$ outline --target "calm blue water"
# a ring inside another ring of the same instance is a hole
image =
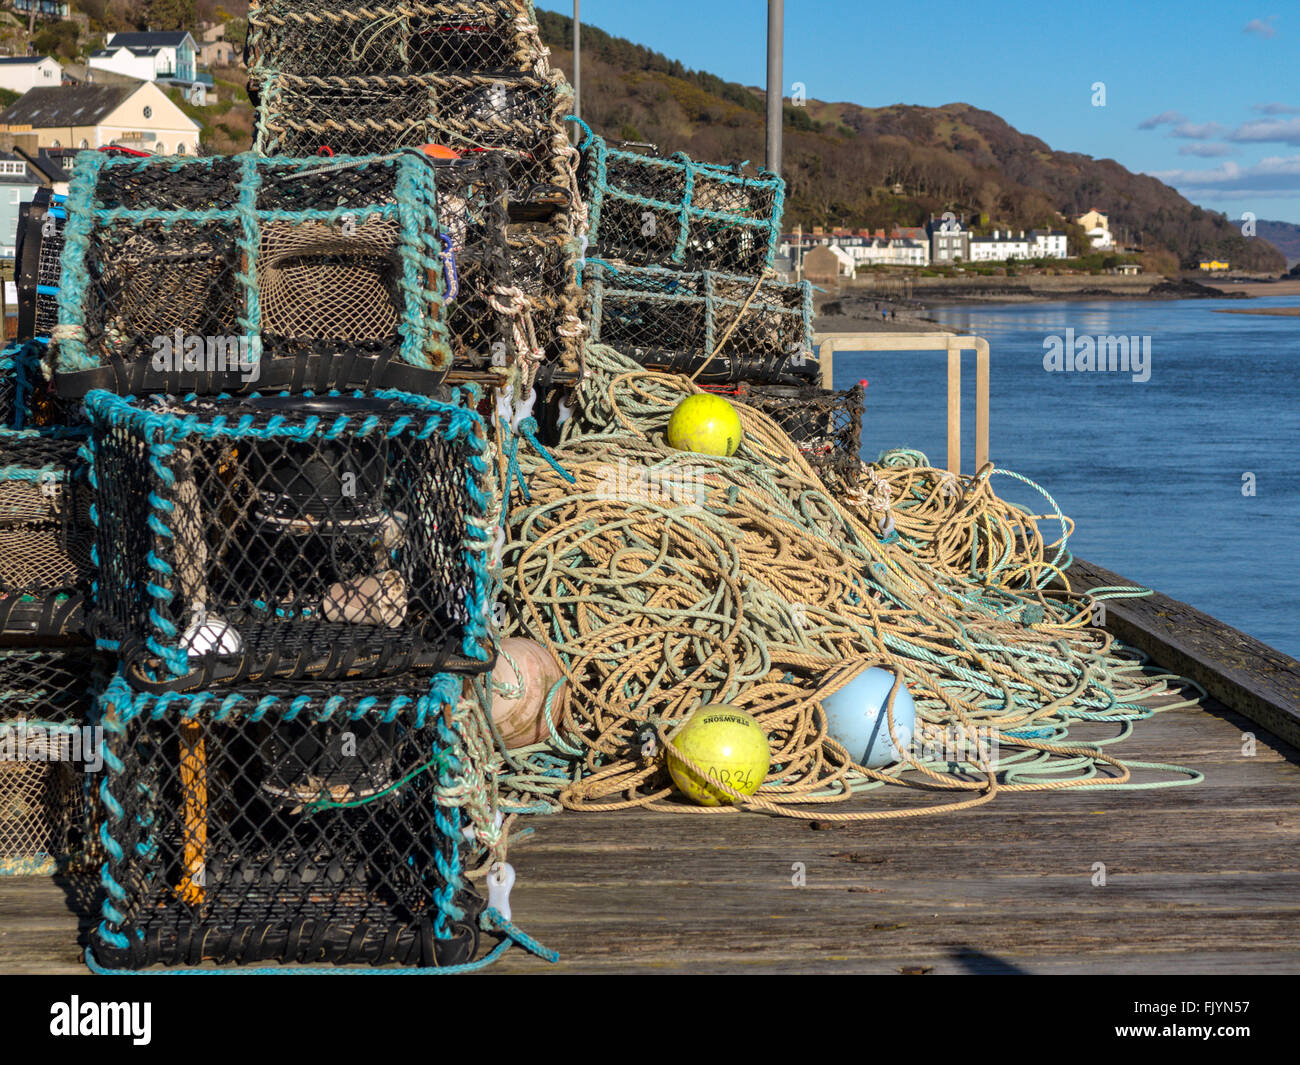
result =
[[[1070,546],[1076,554],[1184,601],[1290,654],[1300,655],[1300,318],[1215,314],[1215,307],[1300,306],[1300,296],[1243,301],[1085,302],[940,308],[932,314],[948,328],[985,337],[992,350],[991,458],[999,467],[1020,472],[1047,488],[1078,527]],[[836,353],[835,386],[843,389],[863,377],[869,380],[863,454],[870,459],[887,447],[906,446],[924,450],[937,467],[946,464],[946,359],[942,353],[840,353]],[[1129,373],[1044,371],[1044,340],[1071,327],[1077,335],[1151,336],[1150,381],[1136,384]],[[965,356],[964,472],[971,472],[974,460],[974,353]],[[999,494],[1025,505],[1034,494],[1007,478],[994,479]],[[1256,496],[1243,496],[1244,473],[1255,474]]]

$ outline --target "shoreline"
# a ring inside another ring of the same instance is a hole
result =
[[[1132,301],[1170,302],[1178,300],[1207,299],[1247,301],[1268,296],[1300,296],[1300,279],[1243,282],[1229,287],[1209,286],[1194,282],[1159,281],[1153,284],[1087,287],[1060,285],[1061,279],[1053,278],[1061,290],[1047,291],[1023,285],[980,283],[959,283],[955,286],[914,284],[907,299],[853,285],[821,298],[815,323],[816,332],[915,333],[946,331],[946,326],[930,316],[935,306],[1010,304],[1034,305],[1050,303]],[[1216,313],[1300,317],[1300,308],[1234,308],[1214,308]],[[878,317],[882,306],[891,312],[888,321]]]

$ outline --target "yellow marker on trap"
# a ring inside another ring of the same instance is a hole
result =
[[[668,768],[674,784],[696,804],[704,806],[731,805],[737,800],[711,784],[721,783],[746,796],[753,795],[763,783],[770,766],[770,751],[766,735],[755,719],[743,711],[726,704],[710,704],[699,709],[669,738],[673,747],[668,753]],[[704,773],[703,777],[685,766],[675,755],[674,749],[696,764]]]
[[[198,722],[186,721],[180,724],[180,774],[182,787],[184,831],[182,866],[185,879],[175,890],[182,901],[191,906],[202,905],[206,897],[205,885],[208,819],[207,759],[202,727]]]

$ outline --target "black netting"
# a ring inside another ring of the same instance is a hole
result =
[[[92,728],[92,683],[98,661],[89,646],[0,648],[0,875],[49,873],[89,859],[92,843],[89,796],[97,778],[86,769],[94,769],[99,751]]]
[[[146,408],[97,392],[88,400],[94,431],[100,568],[95,626],[98,635],[119,642],[135,683],[192,690],[211,684],[274,677],[355,677],[419,670],[491,668],[484,623],[486,589],[482,525],[483,423],[467,409],[431,401],[350,398],[223,401]]]
[[[49,346],[43,339],[11,342],[0,354],[0,432],[36,429],[64,430],[85,424],[78,400],[60,398],[55,392],[53,386],[42,365]]]
[[[577,285],[576,247],[573,241],[545,223],[515,223],[507,229],[510,293],[506,302],[522,309],[512,317],[511,328],[515,337],[514,350],[531,346],[541,359],[555,366],[571,370],[576,366],[579,335],[581,330],[582,293]]]
[[[382,154],[437,143],[460,152],[494,151],[505,159],[516,198],[536,198],[537,187],[568,189],[570,181],[568,143],[564,120],[571,102],[551,81],[532,76],[478,75],[393,78],[302,77],[276,73],[254,88],[259,98],[257,151],[268,156],[310,156],[327,149],[336,155]]]
[[[440,205],[440,228],[449,253],[444,261],[448,281],[447,326],[453,348],[453,366],[475,368],[493,364],[504,366],[514,361],[513,336],[500,293],[510,280],[506,241],[507,213],[506,175],[501,160],[487,157],[438,165],[436,176]]]
[[[521,0],[448,0],[382,5],[369,5],[328,0],[265,0],[250,5],[246,59],[251,72],[278,71],[306,76],[326,72],[344,75],[394,75],[530,69],[540,61],[542,53],[529,5]]]
[[[590,211],[590,236],[593,253],[604,259],[618,259],[637,266],[664,265],[737,274],[758,274],[772,267],[779,235],[785,188],[781,179],[765,171],[754,176],[740,167],[730,168],[694,162],[680,154],[668,159],[609,148],[603,139],[592,135],[583,146],[582,189]]]
[[[830,485],[837,487],[856,484],[859,474],[865,391],[861,384],[840,392],[820,388],[742,383],[733,387],[709,388],[718,393],[731,396],[771,417],[787,434],[809,462]]]
[[[75,439],[54,440],[31,433],[0,434],[0,632],[53,634],[74,631],[81,620],[81,605],[90,585],[93,532],[90,511],[92,495],[84,462],[79,457],[80,442]]]
[[[220,394],[284,388],[294,390],[394,386],[428,392],[437,386],[452,359],[442,311],[440,247],[434,222],[436,196],[430,162],[418,153],[380,161],[266,161],[245,157],[181,163],[97,158],[84,152],[70,193],[71,229],[66,283],[76,295],[73,310],[59,327],[56,383],[61,394],[77,397],[98,386],[116,391]]]
[[[804,382],[818,378],[819,369],[812,352],[811,291],[807,285],[704,272],[696,273],[654,268],[615,267],[591,261],[584,274],[584,287],[589,296],[592,341],[609,345],[646,366],[671,372],[692,374],[706,366],[700,381],[719,383],[747,380],[757,383]]]
[[[581,295],[576,286],[575,245],[545,222],[509,222],[512,212],[507,193],[508,174],[503,159],[491,153],[438,164],[436,171],[442,236],[449,252],[444,261],[448,279],[447,326],[457,368],[476,369],[513,365],[521,352],[561,367],[574,367]]]
[[[48,339],[58,320],[57,291],[60,284],[60,260],[64,244],[64,229],[66,222],[65,196],[53,194],[49,189],[39,188],[32,201],[20,207],[16,239],[18,314],[18,337],[22,339],[39,338]]]
[[[6,345],[0,356],[0,429],[13,430],[21,427],[23,417],[20,398],[21,390],[20,382],[22,345],[18,344]]]
[[[110,770],[105,786],[114,801],[102,810],[108,846],[106,919],[91,940],[96,961],[111,968],[261,962],[444,966],[470,961],[478,947],[477,916],[483,904],[463,880],[460,812],[439,804],[436,790],[453,754],[438,710],[414,690],[341,685],[319,690],[299,687],[259,687],[231,712],[224,701],[195,708],[188,699],[173,700],[163,712],[150,696],[131,696],[118,681],[105,699],[104,720]]]

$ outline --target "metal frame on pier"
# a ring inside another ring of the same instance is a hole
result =
[[[888,333],[831,333],[815,335],[814,342],[819,354],[823,388],[833,388],[833,358],[835,351],[843,349],[868,352],[927,351],[946,351],[948,356],[947,419],[947,469],[954,474],[961,474],[962,442],[962,352],[973,350],[976,354],[976,472],[989,462],[990,408],[990,345],[983,338],[942,333],[910,334]]]

